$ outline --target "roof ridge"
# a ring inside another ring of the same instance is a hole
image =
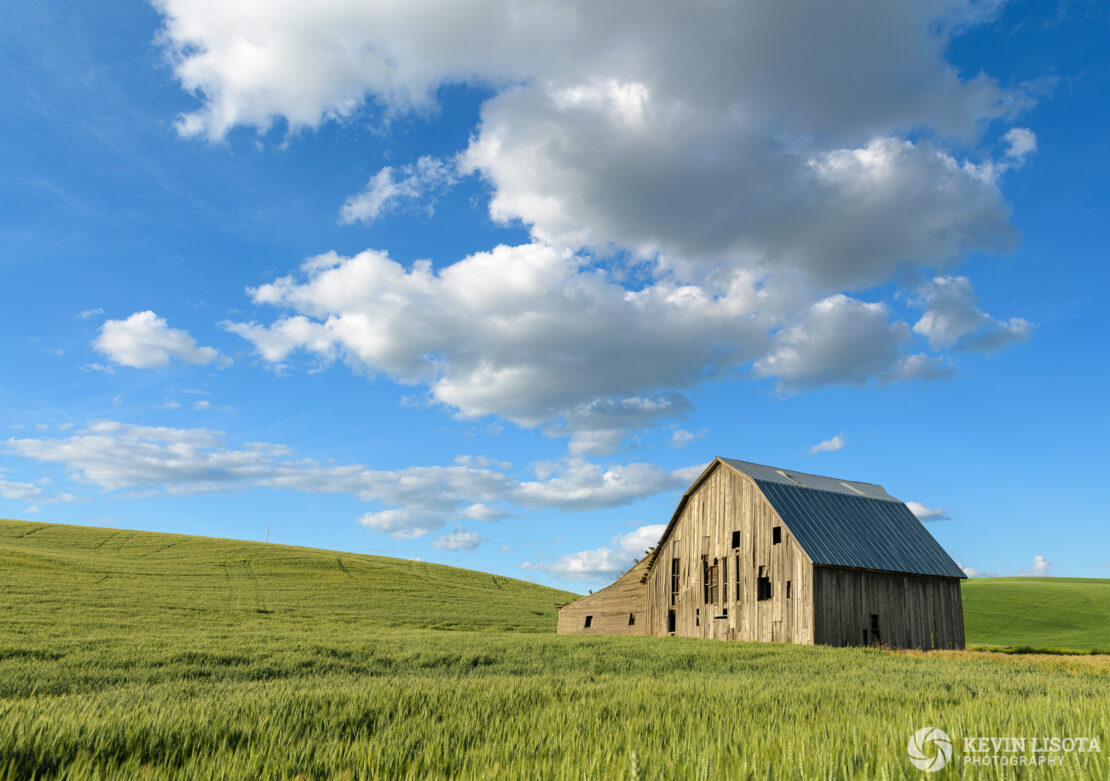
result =
[[[882,484],[868,481],[857,480],[831,475],[824,475],[816,473],[811,473],[796,469],[784,467],[779,467],[767,464],[726,457],[718,457],[725,461],[746,464],[767,469],[773,471],[785,473],[788,478],[791,476],[788,473],[804,476],[814,477],[857,484],[873,486],[883,488]]]

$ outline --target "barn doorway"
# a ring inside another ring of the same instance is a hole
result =
[[[676,630],[676,611],[672,609],[668,611],[667,628],[668,633],[674,634]]]

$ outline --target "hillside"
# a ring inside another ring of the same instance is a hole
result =
[[[573,596],[515,580],[430,564],[256,543],[8,521],[0,524],[0,779],[263,778],[267,779],[672,778],[907,778],[906,739],[925,714],[942,714],[944,728],[970,724],[983,735],[1006,734],[1017,723],[1032,734],[1105,735],[1110,728],[1110,666],[1105,657],[1037,657],[953,653],[891,653],[870,649],[713,642],[682,638],[566,636],[553,633],[555,604]],[[1107,752],[1072,756],[1063,778],[1108,778]],[[1010,777],[1008,767],[986,777]]]
[[[61,612],[66,623],[75,622],[94,632],[97,625],[158,627],[191,624],[197,629],[235,624],[240,628],[327,627],[394,629],[416,628],[509,631],[554,631],[557,607],[578,596],[518,580],[436,564],[274,544],[0,519],[0,609],[7,613],[31,602]],[[1110,650],[1110,579],[1014,578],[976,578],[963,583],[963,596],[968,645]]]
[[[51,624],[63,619],[66,624],[158,627],[189,623],[197,629],[231,624],[264,629],[312,624],[322,630],[354,627],[554,631],[557,607],[577,596],[510,578],[441,565],[273,544],[156,533],[0,520],[0,609],[7,615],[29,604],[58,611]]]
[[[1036,648],[1110,651],[1110,579],[1093,579],[1042,577],[973,578],[963,583],[963,593],[966,639],[969,646],[1028,646]]]

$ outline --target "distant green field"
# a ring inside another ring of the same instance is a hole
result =
[[[1038,649],[1098,650],[1110,654],[1110,580],[1046,577],[974,578],[963,583],[963,595],[967,645],[986,647],[1026,646]]]
[[[906,743],[916,729],[936,725],[954,737],[958,749],[950,766],[931,778],[1013,778],[1012,768],[962,766],[960,735],[1096,736],[1103,752],[1068,755],[1051,778],[1110,778],[1110,662],[1100,657],[1032,658],[950,652],[928,654],[664,638],[558,636],[553,633],[556,606],[572,595],[507,578],[428,564],[255,543],[0,520],[0,778],[248,778],[281,779],[380,778],[921,778],[907,760]]]

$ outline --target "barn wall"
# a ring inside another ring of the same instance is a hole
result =
[[[812,564],[752,479],[720,463],[689,497],[675,527],[658,554],[647,580],[647,631],[654,635],[668,635],[668,612],[675,610],[675,634],[679,636],[760,641],[813,642]],[[707,604],[704,599],[702,556],[719,565],[718,576],[726,575],[716,602]],[[772,597],[765,600],[757,599],[757,579],[760,566],[771,581]],[[678,558],[680,571],[679,588],[673,606],[671,599],[672,560]],[[772,542],[773,527],[782,526],[782,540],[777,545]],[[740,531],[740,547],[732,548],[732,532]],[[721,572],[720,562],[726,561],[727,572]],[[737,591],[737,565],[739,565],[739,595]]]
[[[930,577],[818,566],[814,568],[815,622],[815,642],[838,646],[876,643],[870,616],[878,615],[879,643],[898,647],[963,649],[965,645],[960,580],[955,578]]]
[[[645,597],[646,587],[641,581],[649,560],[646,557],[611,585],[560,609],[558,615],[557,632],[561,634],[614,634],[641,635],[647,633],[647,616],[645,610]],[[591,615],[591,627],[585,627],[585,618]],[[630,613],[635,615],[635,624],[629,624]]]

